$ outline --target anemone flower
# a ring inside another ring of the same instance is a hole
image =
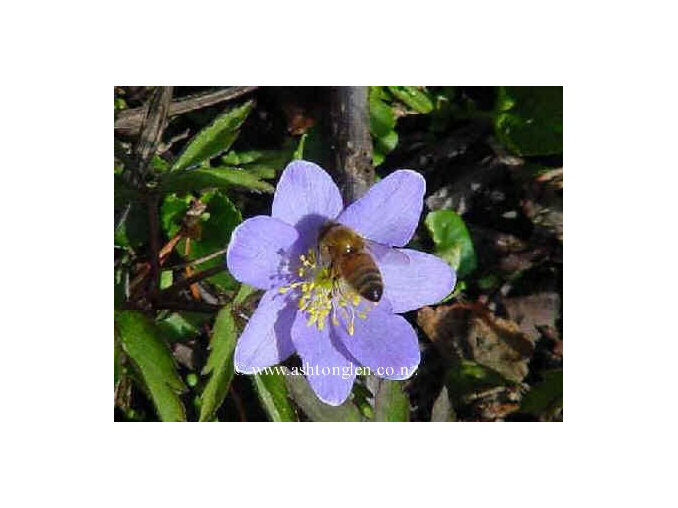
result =
[[[245,221],[234,230],[227,253],[227,267],[237,280],[265,291],[236,345],[234,360],[236,371],[243,374],[261,373],[266,368],[282,362],[296,352],[302,360],[302,371],[318,398],[329,405],[341,405],[349,396],[357,373],[370,373],[385,379],[408,379],[421,362],[417,334],[410,324],[399,314],[438,302],[452,291],[456,278],[454,271],[444,262],[435,256],[408,249],[400,249],[411,239],[418,224],[423,205],[425,179],[412,170],[397,170],[376,184],[361,198],[344,208],[340,191],[327,173],[317,165],[306,161],[294,161],[288,165],[282,174],[274,195],[271,216],[256,216]],[[376,304],[363,298],[356,292],[350,293],[322,259],[318,250],[318,233],[330,221],[348,226],[373,246],[383,246],[369,251],[380,270],[384,292]]]

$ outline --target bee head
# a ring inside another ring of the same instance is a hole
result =
[[[370,287],[368,291],[367,290],[365,294],[361,295],[368,300],[375,303],[380,301],[383,293],[383,286],[374,286]]]

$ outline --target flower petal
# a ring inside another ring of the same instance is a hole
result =
[[[419,174],[410,170],[398,170],[376,184],[361,198],[347,207],[336,220],[341,223],[350,227],[369,239],[384,244],[394,246],[404,246],[411,238],[418,224],[423,206],[423,200],[426,184],[424,178]]]
[[[439,302],[453,290],[456,282],[456,275],[453,269],[446,263],[436,256],[408,249],[393,249],[399,252],[403,253],[409,258],[409,262],[404,263],[398,258],[387,255],[376,259],[384,281],[384,296],[391,302],[393,313],[402,313]]]
[[[234,356],[235,368],[237,372],[248,374],[256,373],[257,369],[271,366],[280,363],[290,356],[294,351],[290,332],[297,308],[295,304],[284,295],[279,294],[277,290],[268,290],[262,297],[258,307],[247,324],[236,345]]]
[[[420,362],[420,354],[416,332],[408,322],[401,316],[388,312],[388,306],[380,304],[368,313],[366,319],[356,318],[354,322],[355,329],[353,335],[349,335],[343,322],[333,328],[349,353],[362,365],[370,368],[373,375],[388,379],[407,379],[413,374]]]
[[[226,256],[228,269],[237,280],[260,289],[266,290],[283,285],[287,280],[287,266],[289,258],[293,253],[295,243],[299,236],[296,229],[280,220],[265,216],[259,216],[248,219],[238,226],[233,232]]]
[[[272,207],[272,216],[296,227],[303,233],[317,230],[320,224],[328,219],[335,219],[343,207],[343,201],[339,190],[328,173],[314,163],[303,161],[293,161],[284,170],[275,191]]]
[[[355,370],[350,359],[336,349],[330,337],[330,330],[327,326],[321,331],[315,326],[308,326],[306,313],[299,312],[293,322],[291,334],[293,343],[303,363],[303,368],[309,384],[320,400],[328,404],[335,406],[342,404],[350,394],[355,377]]]

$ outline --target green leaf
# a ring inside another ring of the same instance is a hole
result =
[[[240,305],[246,301],[248,297],[257,291],[257,288],[250,286],[246,284],[242,284],[239,289],[233,301],[233,305],[236,306]]]
[[[382,100],[384,96],[379,87],[370,87],[369,99],[370,117],[370,133],[376,138],[384,137],[394,130],[396,123],[396,119],[391,106]]]
[[[379,150],[382,154],[387,154],[394,150],[397,145],[398,141],[398,135],[396,131],[392,131],[386,135],[380,138],[376,139],[375,149]]]
[[[389,86],[388,89],[396,98],[413,110],[420,113],[429,113],[434,110],[434,105],[428,93],[415,86]]]
[[[495,119],[495,131],[498,138],[512,151],[522,156],[559,154],[563,152],[563,87],[500,87],[498,92],[497,109]]]
[[[533,387],[524,398],[521,405],[521,412],[531,413],[538,416],[546,412],[562,407],[563,397],[563,373],[562,369],[543,372],[543,381]]]
[[[264,179],[273,179],[294,157],[294,148],[292,140],[287,140],[284,144],[283,148],[278,150],[255,150],[240,152],[231,151],[221,158],[226,167],[241,169],[248,173]]]
[[[171,168],[168,162],[157,155],[154,155],[151,159],[150,163],[150,167],[156,172],[161,173],[170,170]]]
[[[224,306],[217,315],[209,347],[210,353],[206,364],[202,371],[202,375],[211,374],[209,379],[201,395],[200,413],[199,421],[209,421],[225,399],[234,373],[233,358],[237,335],[236,329],[230,306]]]
[[[189,208],[191,202],[194,198],[190,195],[180,197],[174,194],[170,194],[164,198],[160,208],[160,224],[167,237],[171,238],[178,233],[181,228],[182,221]]]
[[[120,97],[116,97],[114,100],[114,109],[115,111],[119,111],[127,108],[127,105],[126,100]]]
[[[171,353],[161,338],[155,326],[143,313],[135,311],[115,311],[115,326],[122,348],[138,369],[160,417],[164,421],[185,421],[185,411],[178,395],[187,389],[178,374]]]
[[[170,270],[162,270],[160,276],[160,290],[165,289],[169,287],[173,284],[173,272]]]
[[[228,188],[239,187],[262,192],[271,193],[275,190],[272,185],[261,180],[258,174],[239,169],[222,167],[218,168],[185,170],[165,174],[161,177],[159,189],[162,193],[196,191],[209,188]]]
[[[308,136],[308,133],[303,133],[305,134],[302,134],[299,140],[298,145],[293,154],[292,159],[295,160],[299,160],[303,159],[304,155],[304,153],[305,143]]]
[[[202,313],[193,313],[185,312],[173,312],[161,320],[157,321],[157,328],[161,333],[162,337],[171,342],[185,342],[194,338],[201,333],[200,328],[209,318],[209,315]]]
[[[227,246],[230,240],[231,234],[235,227],[242,222],[242,217],[239,211],[231,201],[222,193],[218,191],[208,191],[201,197],[201,201],[207,204],[206,214],[209,214],[209,218],[201,223],[201,237],[190,241],[190,253],[185,256],[186,240],[182,239],[175,248],[176,252],[184,259],[191,260],[206,256]],[[170,239],[179,229],[183,218],[189,206],[190,197],[182,198],[169,194],[164,200],[161,207],[161,224],[166,235]],[[224,272],[205,279],[211,283],[225,290],[231,290],[236,288],[238,284],[228,272]],[[224,256],[218,256],[201,264],[199,269],[204,270],[220,265],[224,267],[225,261]]]
[[[239,167],[248,170],[259,167],[266,167],[276,171],[281,171],[284,167],[291,159],[294,151],[292,140],[287,140],[284,144],[283,148],[278,150],[254,150],[238,152],[231,151],[221,158],[225,165]]]
[[[365,385],[360,382],[362,378],[358,378],[353,386],[352,393],[353,397],[352,400],[364,418],[368,420],[374,420],[375,415],[373,407],[369,400],[374,398],[372,393]]]
[[[252,109],[253,102],[249,101],[228,111],[217,117],[212,124],[200,131],[189,143],[172,167],[172,171],[180,170],[199,165],[215,156],[228,150],[237,137],[240,128]]]
[[[373,154],[373,164],[376,166],[380,165],[384,160],[386,155],[395,149],[398,142],[398,134],[394,131],[392,131],[384,137],[374,139]]]
[[[501,374],[489,368],[472,361],[466,360],[461,360],[455,364],[447,371],[447,386],[450,395],[457,399],[467,393],[478,391],[492,387],[499,386],[505,386],[508,382]]]
[[[375,400],[375,421],[388,422],[402,422],[409,421],[409,399],[403,390],[401,381],[381,380]]]
[[[224,166],[220,169],[225,169],[245,172],[259,179],[273,179],[280,170],[285,167],[285,163],[281,166],[273,166],[266,163],[254,163],[235,167]],[[253,190],[261,190],[265,192],[271,192],[269,188],[264,189],[262,183],[266,182],[258,182],[257,185],[259,188]]]
[[[287,386],[293,399],[309,418],[314,421],[327,421],[336,422],[361,421],[361,416],[357,407],[349,400],[345,401],[341,406],[334,406],[328,405],[319,400],[303,375],[288,375],[284,377]]]
[[[375,147],[373,149],[372,164],[376,167],[382,164],[385,159],[385,154],[379,150]]]
[[[477,264],[473,243],[463,219],[455,212],[451,210],[441,210],[428,213],[425,223],[435,245],[435,253],[442,258],[456,270],[459,277],[463,277],[471,273],[476,268]]]
[[[272,422],[281,422],[298,421],[297,416],[288,399],[288,392],[283,375],[278,373],[263,373],[261,374],[254,374],[252,377],[257,395]]]
[[[189,387],[193,388],[197,385],[198,381],[198,376],[193,372],[191,372],[187,374],[186,379],[186,383]]]
[[[389,98],[381,87],[370,87],[369,97],[370,117],[370,132],[373,137],[373,163],[376,167],[382,163],[386,155],[394,149],[398,141],[398,136],[394,129],[396,124],[396,118],[391,105],[384,101]]]
[[[227,165],[237,166],[251,163],[260,160],[265,157],[265,151],[255,150],[251,151],[247,151],[241,152],[231,151],[222,157],[222,162]]]

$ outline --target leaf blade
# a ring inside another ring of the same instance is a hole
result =
[[[409,400],[402,388],[402,382],[389,380],[381,380],[375,399],[375,421],[382,422],[405,422],[409,421]]]
[[[176,253],[183,258],[190,261],[206,256],[224,248],[229,243],[232,232],[238,224],[242,223],[242,215],[236,206],[224,193],[217,191],[208,191],[201,196],[201,201],[207,204],[206,212],[207,220],[201,221],[199,238],[193,238],[190,242],[190,250],[186,255],[186,240],[182,239],[177,244],[175,248]],[[171,238],[180,230],[182,222],[189,207],[190,197],[181,198],[171,194],[165,198],[161,207],[161,224],[167,237]],[[239,285],[225,269],[224,271],[205,280],[225,290],[233,290]],[[219,256],[201,263],[201,269],[208,269],[218,266],[225,266],[225,257]]]
[[[284,376],[278,373],[263,373],[261,374],[254,374],[252,379],[260,401],[262,405],[272,421],[277,422],[285,422],[298,421],[297,416],[289,400],[289,393],[285,383]]]
[[[494,123],[496,136],[512,151],[520,156],[546,155],[558,154],[563,152],[563,87],[539,87],[499,87]]]
[[[458,272],[459,277],[464,277],[475,270],[477,263],[473,242],[462,218],[452,210],[437,210],[426,215],[425,224],[435,244],[435,253],[446,261]]]
[[[345,401],[341,406],[331,406],[324,403],[319,400],[303,375],[287,375],[283,377],[293,399],[306,415],[313,421],[338,422],[361,421],[361,416],[357,407],[349,400]]]
[[[185,409],[178,395],[185,391],[186,387],[176,371],[176,366],[169,350],[161,338],[155,326],[143,313],[136,311],[115,311],[115,323],[122,348],[138,369],[150,394],[159,416],[164,421],[186,421]]]
[[[171,170],[176,171],[195,166],[228,150],[239,134],[240,128],[249,114],[253,106],[253,101],[248,101],[242,105],[231,109],[217,117],[212,124],[206,127],[197,134],[193,138],[186,147],[184,151],[174,163]]]
[[[161,178],[159,188],[162,193],[197,191],[209,188],[225,188],[242,187],[251,190],[268,193],[273,193],[274,189],[272,185],[260,179],[257,174],[238,169],[223,167],[218,168],[183,170],[164,174]]]
[[[224,401],[234,374],[233,357],[237,335],[235,323],[232,314],[230,304],[220,310],[216,318],[210,343],[210,353],[206,364],[202,371],[202,375],[212,374],[211,375],[200,397],[200,410],[199,421],[208,421]]]
[[[381,87],[370,87],[369,94],[369,109],[370,133],[373,138],[373,163],[376,167],[383,162],[387,154],[394,150],[398,142],[398,136],[395,130],[397,120],[391,104],[387,103],[388,93]]]
[[[539,416],[556,408],[562,407],[563,395],[563,369],[548,370],[542,374],[543,378],[542,382],[532,387],[522,401],[520,411],[533,414]]]
[[[433,102],[427,93],[415,86],[389,86],[388,88],[391,93],[400,101],[416,112],[426,114],[431,112],[434,108]]]

